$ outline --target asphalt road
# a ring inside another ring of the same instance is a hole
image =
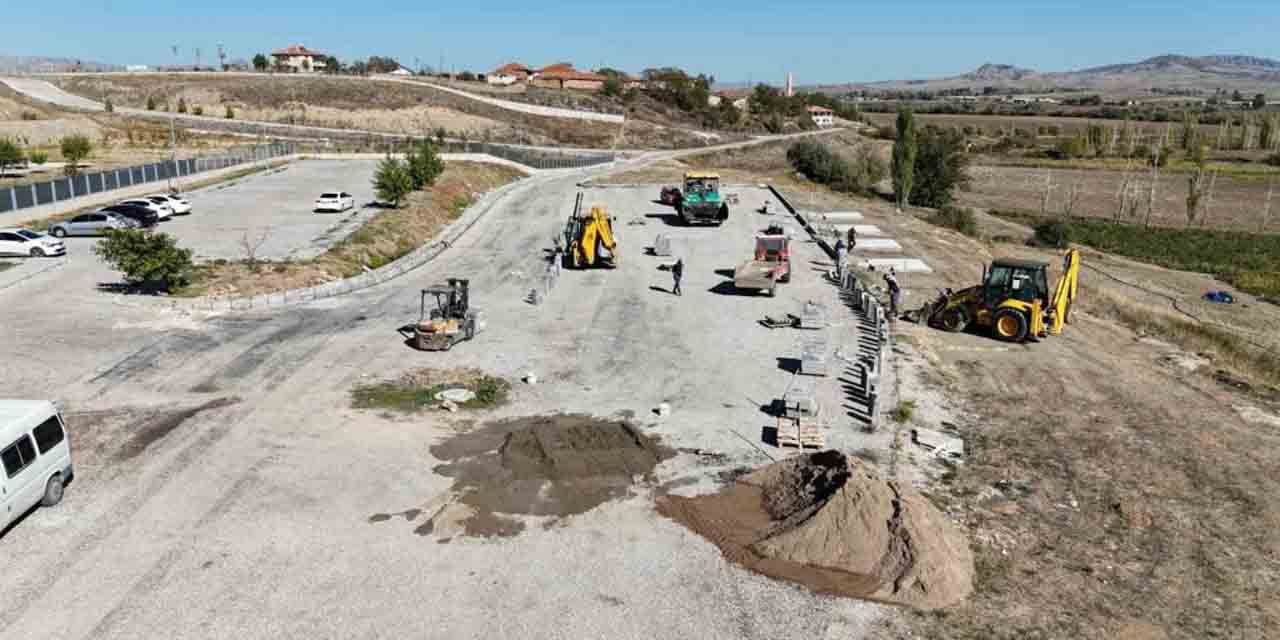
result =
[[[717,452],[722,458],[683,454],[660,466],[656,483],[682,493],[710,490],[719,471],[766,462],[760,435],[770,420],[760,410],[789,380],[778,359],[795,356],[795,332],[766,330],[755,323],[765,313],[796,312],[807,298],[832,304],[837,342],[854,341],[852,322],[818,272],[827,267],[814,244],[797,244],[797,276],[775,299],[726,292],[722,273],[748,256],[764,191],[743,188],[741,205],[723,229],[668,226],[654,189],[589,189],[586,201],[603,203],[617,216],[622,258],[618,270],[566,272],[543,306],[528,305],[523,296],[541,280],[543,254],[571,208],[582,173],[535,176],[508,192],[493,211],[435,261],[395,281],[345,297],[271,313],[209,316],[162,313],[144,306],[91,304],[40,280],[0,290],[7,341],[0,349],[2,360],[29,364],[0,369],[0,387],[16,397],[55,397],[67,407],[79,472],[62,506],[36,511],[0,538],[0,556],[11,558],[1,579],[0,637],[42,638],[169,638],[532,637],[703,638],[857,637],[886,611],[869,603],[820,597],[727,565],[711,544],[653,513],[651,486],[547,529],[534,525],[515,538],[439,540],[414,534],[415,524],[398,519],[371,524],[368,516],[436,505],[451,489],[428,448],[467,423],[435,413],[401,420],[348,408],[352,385],[421,366],[470,366],[515,379],[534,370],[541,384],[517,387],[511,404],[482,419],[571,411],[634,416],[671,446]],[[474,304],[489,315],[489,331],[445,354],[423,354],[406,349],[395,328],[417,317],[418,289],[450,275],[472,278]],[[686,263],[685,297],[672,296],[661,259],[643,253],[658,232],[667,232]],[[220,397],[233,403],[141,431],[143,425]],[[853,421],[841,416],[828,442],[849,449],[857,438]],[[650,411],[665,400],[673,415],[659,420]]]

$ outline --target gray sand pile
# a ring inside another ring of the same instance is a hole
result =
[[[833,450],[780,461],[744,476],[718,494],[690,498],[667,496],[659,500],[659,511],[717,544],[728,559],[767,576],[799,582],[818,592],[897,603],[923,609],[945,607],[963,600],[972,590],[974,562],[965,537],[930,502],[910,488],[884,479],[863,463]]]

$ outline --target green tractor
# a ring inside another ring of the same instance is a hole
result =
[[[723,199],[720,192],[720,177],[717,173],[703,172],[687,172],[684,177],[684,188],[683,193],[676,206],[681,219],[685,224],[712,224],[719,226],[727,219],[729,211],[727,203]]]

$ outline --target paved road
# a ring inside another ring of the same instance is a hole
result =
[[[0,577],[0,637],[53,638],[533,637],[701,638],[857,637],[883,610],[867,603],[825,598],[727,566],[713,546],[655,514],[647,488],[546,530],[535,525],[515,538],[438,540],[413,534],[416,524],[398,518],[371,525],[369,515],[430,506],[450,489],[428,448],[462,425],[439,415],[394,420],[347,408],[351,385],[419,366],[472,366],[512,378],[535,370],[544,382],[517,388],[514,400],[494,417],[577,411],[603,415],[631,412],[673,446],[723,452],[722,461],[685,454],[661,466],[658,480],[683,492],[708,490],[717,472],[763,461],[756,444],[767,419],[758,409],[787,382],[776,359],[793,353],[795,333],[765,330],[754,322],[765,312],[795,311],[806,298],[833,300],[833,290],[817,277],[823,258],[812,244],[798,245],[797,278],[775,299],[723,294],[723,274],[748,254],[758,215],[742,212],[760,205],[764,192],[746,189],[738,212],[723,229],[669,227],[651,189],[590,189],[586,200],[606,204],[619,219],[622,265],[615,271],[566,272],[544,306],[533,307],[522,300],[542,269],[541,255],[563,223],[584,173],[535,176],[508,192],[493,211],[436,261],[396,281],[360,293],[268,315],[200,316],[160,313],[144,308],[59,303],[61,293],[27,285],[0,291],[7,336],[0,359],[33,365],[0,369],[0,387],[15,396],[58,398],[69,410],[80,473],[61,507],[34,512],[0,539],[0,556],[18,559]],[[474,303],[488,314],[490,331],[446,354],[409,351],[393,329],[417,316],[417,288],[449,275],[472,278]],[[670,233],[686,265],[685,298],[667,294],[668,276],[644,250],[659,231]],[[236,401],[169,425],[171,432],[136,433],[150,413],[191,407],[217,397]],[[644,419],[663,400],[675,409],[666,420]]]

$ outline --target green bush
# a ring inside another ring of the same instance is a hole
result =
[[[415,190],[423,189],[434,184],[436,180],[444,171],[444,162],[437,151],[434,143],[428,139],[416,142],[407,155],[406,164]]]
[[[92,151],[92,144],[88,137],[83,135],[71,135],[62,139],[61,144],[61,151],[64,158],[67,162],[65,169],[66,174],[70,176],[75,175],[78,170],[78,164],[83,160],[89,156]]]
[[[24,154],[22,148],[16,143],[6,138],[0,138],[0,174],[3,174],[8,167],[19,165],[24,161]]]
[[[917,149],[913,167],[912,187],[909,193],[910,204],[941,209],[953,201],[955,190],[966,186],[970,180],[968,173],[969,158],[966,153],[963,136],[934,128],[928,127],[917,133]]]
[[[93,252],[122,274],[126,283],[135,286],[156,286],[166,289],[181,287],[189,282],[193,267],[191,250],[177,247],[175,239],[171,235],[136,229],[108,231],[106,237],[93,248]]]
[[[225,119],[234,119],[235,115],[234,111],[231,105],[225,105]]]
[[[192,110],[192,114],[198,116],[202,116],[204,112],[202,106],[196,105]]]
[[[105,112],[109,113],[114,112],[114,106],[112,102],[109,97],[104,99],[103,107]]]
[[[1280,153],[1273,153],[1266,157],[1264,161],[1267,165],[1273,166],[1280,167]]]
[[[403,198],[414,190],[414,182],[406,163],[398,159],[387,156],[378,166],[373,181],[376,197],[382,202],[398,208]]]
[[[30,162],[38,166],[45,164],[48,160],[48,153],[44,151],[33,151],[28,155]]]
[[[152,111],[156,110],[157,106],[157,102],[154,96],[148,96],[146,103],[146,108],[148,111]]]
[[[855,193],[866,192],[886,175],[887,170],[884,164],[866,144],[858,147],[851,161],[833,152],[825,145],[813,139],[805,139],[792,144],[787,153],[788,160],[793,168],[814,182],[827,185],[838,192]]]
[[[1067,222],[1059,220],[1052,220],[1039,223],[1034,227],[1035,239],[1036,244],[1043,246],[1062,249],[1067,247],[1071,240],[1071,227]]]
[[[23,111],[20,116],[22,120],[27,121],[35,121],[40,119],[39,114],[31,111]]]
[[[930,218],[930,222],[938,226],[949,228],[971,237],[977,237],[977,225],[974,211],[969,208],[963,208],[948,205],[936,211]]]
[[[184,114],[188,112],[187,104],[184,97],[180,97],[177,104],[177,113]]]

